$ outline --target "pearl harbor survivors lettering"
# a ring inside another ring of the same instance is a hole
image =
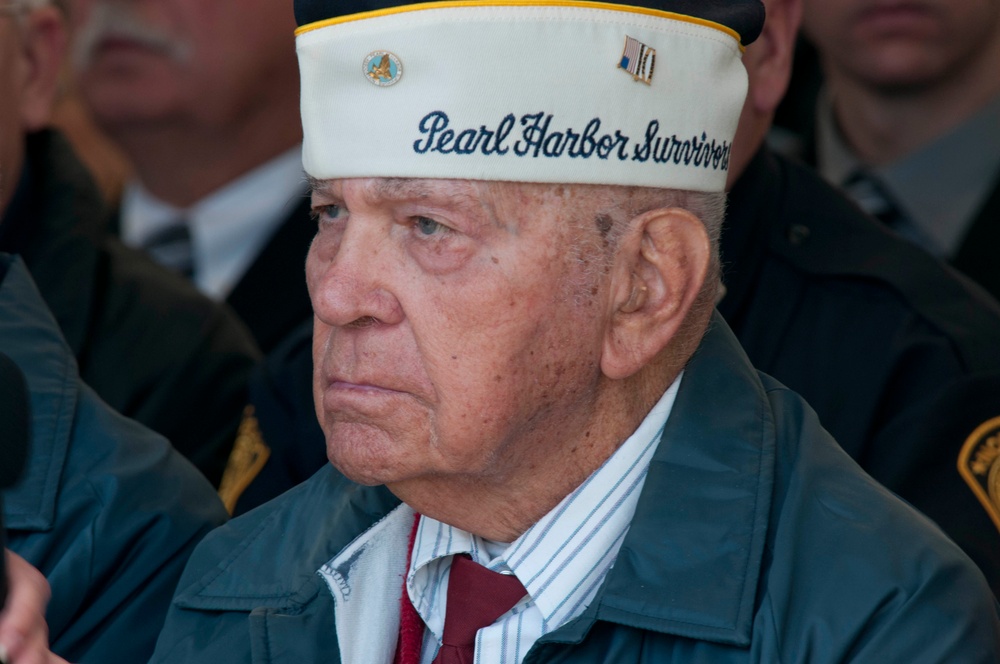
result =
[[[433,153],[463,155],[479,154],[531,158],[562,158],[615,160],[691,166],[715,170],[728,170],[732,143],[711,138],[704,132],[696,136],[683,137],[664,129],[657,119],[650,120],[642,136],[634,139],[619,129],[606,129],[601,119],[596,117],[579,128],[558,126],[553,115],[542,112],[526,114],[518,118],[512,113],[506,115],[493,127],[463,128],[453,127],[449,117],[444,111],[433,111],[423,117],[417,126],[420,136],[412,145],[417,154]]]

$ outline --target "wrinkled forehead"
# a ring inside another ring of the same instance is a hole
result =
[[[372,196],[378,198],[426,198],[439,192],[468,190],[474,187],[472,181],[417,178],[387,177],[355,178],[342,178],[320,179],[308,175],[307,179],[312,192],[322,194],[331,194],[342,191],[346,184],[354,184],[366,190]]]
[[[562,205],[581,200],[611,200],[627,195],[633,188],[603,185],[584,185],[573,183],[544,183],[505,181],[429,178],[374,177],[370,178],[343,178],[323,179],[307,176],[307,182],[315,199],[342,199],[345,186],[350,186],[357,195],[363,195],[369,202],[450,200],[489,205],[494,205],[502,201],[522,206]],[[649,188],[648,191],[663,191],[663,188]]]
[[[314,206],[333,204],[346,205],[348,209],[359,203],[372,207],[391,207],[418,204],[461,212],[468,217],[512,229],[525,223],[539,225],[545,220],[563,220],[583,213],[589,220],[602,209],[615,207],[624,194],[620,187],[551,183],[535,183],[477,180],[379,177],[365,178],[320,179],[308,177]]]
[[[374,208],[390,208],[415,204],[462,213],[467,218],[483,221],[494,221],[499,217],[498,210],[515,190],[515,186],[505,183],[451,179],[431,179],[384,177],[364,178],[346,178],[322,180],[309,177],[314,206],[332,203],[345,205],[349,208],[359,204]]]
[[[345,189],[349,189],[353,196],[361,197],[370,204],[400,201],[428,201],[434,199],[447,200],[451,199],[473,201],[483,197],[493,183],[456,179],[437,179],[388,177],[319,179],[308,175],[307,179],[314,198],[325,199],[344,199]]]

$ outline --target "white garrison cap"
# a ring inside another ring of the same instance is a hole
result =
[[[301,72],[304,170],[313,178],[382,177],[443,178],[532,182],[627,185],[723,192],[733,138],[748,87],[741,59],[743,44],[758,35],[764,12],[758,0],[681,0],[620,4],[563,0],[439,1],[414,4],[344,0],[297,0],[297,48]]]

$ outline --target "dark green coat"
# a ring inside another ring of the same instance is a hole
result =
[[[198,293],[190,284],[109,236],[106,230],[107,211],[97,189],[64,140],[55,132],[45,131],[27,137],[27,160],[20,184],[0,224],[0,251],[21,254],[76,358],[83,379],[113,408],[164,435],[216,485],[221,477],[247,399],[245,382],[259,354],[251,337],[232,312]]]
[[[52,650],[72,662],[96,664],[145,662],[150,655],[174,589],[188,556],[204,534],[225,520],[225,511],[209,483],[160,436],[114,412],[80,381],[72,355],[21,261],[0,253],[0,346],[25,375],[30,396],[31,438],[28,460],[18,485],[3,494],[3,522],[7,529],[7,546],[45,573],[53,591],[46,615]]]
[[[1000,662],[1000,626],[996,603],[980,571],[935,526],[862,473],[819,425],[813,412],[792,392],[754,371],[724,323],[718,317],[686,372],[616,564],[584,616],[541,639],[524,662],[586,662],[823,664],[836,662],[986,664]],[[316,570],[398,503],[385,489],[354,486],[328,467],[283,496],[214,532],[199,546],[186,569],[152,661],[191,664],[339,662],[333,599]]]

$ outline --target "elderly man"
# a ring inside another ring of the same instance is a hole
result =
[[[108,213],[92,181],[61,136],[47,127],[65,48],[65,26],[60,11],[47,0],[0,0],[0,251],[21,255],[74,353],[83,378],[110,406],[163,434],[216,484],[220,480],[246,401],[246,378],[259,353],[251,337],[232,312],[196,292],[189,284],[104,233]]]
[[[719,3],[392,3],[297,2],[306,163],[319,227],[306,267],[315,314],[315,401],[330,460],[352,483],[328,468],[291,492],[212,535],[193,556],[179,587],[153,662],[335,661],[352,662],[568,661],[693,662],[994,661],[1000,634],[996,606],[981,574],[954,545],[850,462],[798,397],[752,369],[724,323],[711,315],[719,279],[715,247],[731,145],[746,86],[739,48],[760,30],[762,7],[754,0]]]
[[[157,261],[190,277],[203,294],[228,303],[247,325],[265,353],[312,314],[301,270],[314,228],[309,219],[308,199],[301,163],[298,81],[292,31],[295,25],[289,1],[268,0],[70,0],[74,25],[74,60],[80,92],[94,119],[131,161],[137,178],[126,186],[120,208],[119,231],[127,245],[146,249]]]
[[[788,82],[794,41],[802,9],[801,0],[767,0],[767,19],[760,36],[743,54],[750,87],[734,142],[729,174],[731,189],[720,246],[725,290],[717,305],[755,366],[804,396],[837,441],[870,475],[929,516],[980,566],[998,596],[1000,592],[1000,487],[990,488],[990,472],[1000,461],[989,453],[1000,417],[1000,311],[985,296],[910,243],[883,230],[810,171],[772,153],[763,143]],[[250,380],[250,393],[270,454],[265,463],[248,464],[234,513],[243,513],[303,481],[326,463],[323,435],[312,410],[310,328],[269,357]],[[259,473],[249,484],[244,479],[255,471]]]

